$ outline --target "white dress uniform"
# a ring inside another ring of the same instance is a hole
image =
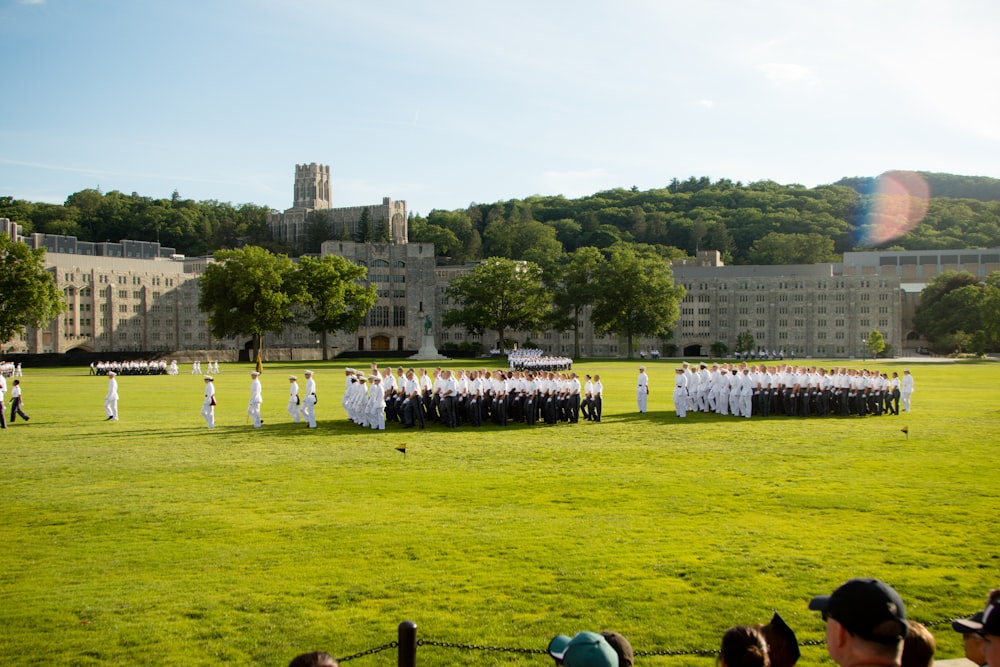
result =
[[[104,408],[107,416],[107,420],[118,421],[118,404],[119,396],[116,375],[113,371],[108,371],[109,380],[108,389],[105,397]]]
[[[296,376],[289,376],[290,383],[289,398],[287,409],[287,413],[291,416],[294,423],[299,423],[300,419],[299,404],[300,406],[299,389]]]
[[[301,417],[306,420],[309,428],[316,428],[316,424],[315,407],[317,399],[316,392],[316,384],[312,371],[306,371],[306,375],[307,379],[305,389],[305,395],[301,402]]]
[[[253,371],[251,375],[253,379],[251,384],[249,405],[248,406],[248,413],[253,421],[253,428],[261,428],[262,424],[261,412],[262,402],[262,385],[259,379],[259,374]]]
[[[205,420],[209,429],[215,428],[215,418],[214,414],[215,400],[215,392],[213,378],[210,376],[205,376],[205,388],[203,404],[201,414]]]
[[[902,378],[900,387],[902,408],[904,412],[909,412],[911,405],[911,399],[914,389],[914,380],[908,369],[904,371]]]
[[[675,375],[675,387],[673,393],[673,400],[677,417],[682,418],[686,417],[688,396],[687,391],[687,376],[683,369],[677,369]]]
[[[643,367],[638,375],[636,396],[638,411],[643,414],[647,411],[649,388],[649,378]]]

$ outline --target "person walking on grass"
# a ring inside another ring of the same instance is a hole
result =
[[[10,404],[11,408],[10,423],[16,422],[16,416],[20,416],[25,422],[29,422],[29,416],[23,410],[23,399],[19,380],[15,379],[10,392],[11,396]]]
[[[119,399],[118,384],[115,371],[108,371],[107,375],[109,379],[107,392],[104,401],[104,408],[107,416],[105,421],[118,421],[118,403]]]

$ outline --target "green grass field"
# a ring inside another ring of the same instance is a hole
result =
[[[653,389],[648,415],[636,414],[633,391],[637,362],[577,363],[577,372],[601,373],[605,384],[604,422],[554,426],[370,431],[348,423],[340,406],[344,362],[313,363],[319,384],[318,430],[291,424],[285,412],[288,373],[305,365],[267,365],[264,376],[264,428],[256,432],[245,422],[250,367],[228,365],[216,376],[218,428],[209,432],[199,414],[203,388],[201,376],[120,377],[120,423],[103,422],[104,378],[88,377],[85,369],[27,369],[22,384],[30,420],[0,432],[0,522],[0,664],[284,665],[298,652],[321,649],[343,657],[394,641],[399,622],[413,619],[423,641],[542,650],[554,634],[617,629],[641,652],[716,648],[724,629],[738,623],[765,623],[777,609],[804,641],[822,640],[822,622],[806,602],[854,576],[876,576],[898,588],[914,620],[935,621],[979,611],[989,588],[1000,586],[997,510],[1000,505],[1000,365],[988,362],[909,364],[917,382],[912,413],[894,417],[747,420],[702,414],[676,419],[670,397],[674,362],[648,362]],[[552,665],[548,656],[441,647],[432,643],[417,651],[420,665]],[[639,665],[712,665],[712,657],[646,655]],[[961,657],[958,635],[944,625],[934,627],[941,657]],[[395,649],[349,661],[358,666],[396,664]],[[801,666],[828,661],[823,646],[804,646]],[[879,363],[885,370],[901,370],[903,363]]]

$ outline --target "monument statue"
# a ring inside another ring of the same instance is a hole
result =
[[[426,314],[424,322],[424,334],[425,336],[430,334],[433,325],[431,316]]]

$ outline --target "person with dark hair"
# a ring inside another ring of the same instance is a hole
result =
[[[11,409],[10,422],[14,424],[16,416],[20,416],[25,422],[29,421],[29,416],[23,410],[23,399],[19,379],[14,379],[10,394],[11,396],[10,405]],[[2,414],[2,404],[0,404],[0,414]],[[0,398],[1,403],[3,398]]]
[[[976,664],[982,666],[986,666],[986,658],[984,652],[984,641],[982,635],[978,634],[982,627],[982,612],[978,612],[968,619],[957,619],[951,622],[953,630],[962,634],[965,657]]]
[[[936,648],[936,642],[933,636],[923,624],[909,620],[907,634],[904,640],[903,651],[901,658],[901,667],[933,667]]]
[[[1000,667],[1000,589],[995,589],[990,592],[989,600],[982,614],[982,627],[979,633],[983,638],[983,651],[989,667]]]
[[[908,630],[905,606],[897,592],[887,584],[875,579],[852,579],[842,585],[830,595],[814,597],[809,604],[810,610],[821,611],[826,624],[826,644],[830,657],[842,667],[876,666],[887,667],[899,667],[901,658],[904,638]]]
[[[768,624],[755,626],[760,630],[767,644],[771,667],[794,667],[801,655],[798,641],[794,632],[778,613],[774,613]]]
[[[723,636],[718,661],[721,667],[770,667],[770,661],[768,645],[761,631],[755,626],[740,625],[728,629]]]
[[[288,667],[339,667],[339,664],[333,656],[326,652],[319,651],[309,653],[301,654],[292,659]]]

